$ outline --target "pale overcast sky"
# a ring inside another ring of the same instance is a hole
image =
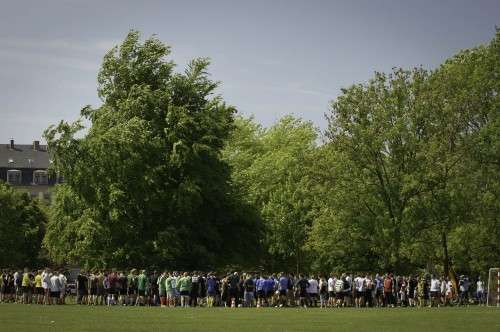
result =
[[[104,53],[112,46],[120,42],[131,28],[140,30],[144,38],[154,34],[172,47],[172,59],[182,68],[192,57],[207,56],[212,59],[211,71],[213,79],[223,81],[219,93],[243,114],[252,115],[263,125],[269,125],[284,114],[291,113],[314,122],[320,129],[325,127],[324,113],[328,110],[329,101],[338,95],[341,87],[368,80],[375,71],[390,71],[393,66],[434,68],[459,50],[487,42],[494,36],[495,25],[500,25],[500,0],[366,1],[236,1],[136,1],[76,0],[44,1],[0,0],[0,143],[7,142],[12,136],[18,143],[27,143],[40,138],[46,127],[62,119],[74,121],[85,104],[100,105],[96,93],[96,76]]]

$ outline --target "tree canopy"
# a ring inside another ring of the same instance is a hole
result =
[[[63,122],[48,129],[45,134],[54,162],[54,170],[64,177],[65,183],[57,189],[45,243],[51,257],[58,262],[66,261],[96,265],[155,265],[199,268],[236,262],[259,237],[258,220],[249,208],[233,192],[228,165],[221,158],[221,150],[233,127],[235,109],[213,93],[218,84],[210,79],[207,70],[209,60],[202,58],[191,61],[183,73],[175,73],[173,62],[167,59],[171,49],[154,37],[141,42],[137,31],[131,31],[119,47],[115,47],[105,55],[98,77],[98,93],[103,103],[99,108],[85,107],[80,114],[91,123],[83,138],[77,138],[76,133],[82,129],[81,122],[69,123]]]
[[[37,199],[32,200],[27,193],[18,191],[6,184],[0,182],[0,266],[4,267],[8,266],[20,268],[26,266],[36,266],[43,261],[42,253],[40,249],[47,221],[47,217],[42,207]]]

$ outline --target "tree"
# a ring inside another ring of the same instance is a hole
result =
[[[155,38],[150,38],[141,43],[138,32],[132,30],[119,47],[115,47],[106,54],[98,78],[98,93],[103,103],[99,108],[85,107],[80,114],[91,123],[84,138],[78,138],[77,133],[83,128],[80,121],[71,124],[63,122],[46,130],[45,134],[54,162],[54,170],[64,177],[65,182],[56,193],[45,243],[51,257],[58,262],[65,261],[103,266],[123,266],[168,265],[183,268],[206,268],[235,262],[255,243],[259,233],[258,220],[238,198],[230,181],[229,167],[220,157],[222,146],[233,128],[235,108],[225,104],[220,96],[212,96],[218,84],[210,80],[206,71],[209,61],[205,59],[194,59],[183,73],[174,73],[174,64],[166,59],[171,49]]]
[[[263,221],[265,229],[265,235],[262,241],[267,252],[263,262],[265,266],[273,270],[277,268],[297,269],[308,268],[304,263],[305,247],[308,229],[313,221],[310,215],[312,200],[308,191],[308,176],[305,170],[310,162],[309,156],[315,149],[317,136],[317,132],[311,123],[289,116],[285,116],[269,128],[264,129],[249,119],[238,118],[236,124],[236,130],[232,133],[224,150],[224,159],[231,165],[233,181],[244,194],[247,201],[258,210]]]
[[[0,182],[0,266],[20,267],[21,265],[28,266],[36,266],[43,258],[40,250],[47,220],[47,218],[37,199],[31,200],[27,193],[23,193],[15,190],[3,182]]]
[[[322,264],[363,268],[383,268],[401,271],[436,265],[448,274],[450,261],[456,258],[462,271],[477,271],[480,263],[483,270],[500,256],[497,248],[492,244],[497,242],[499,232],[498,213],[498,141],[499,35],[499,31],[490,45],[460,52],[432,73],[417,68],[412,71],[397,69],[389,75],[378,73],[365,85],[355,85],[342,91],[342,95],[332,103],[332,110],[328,117],[327,144],[318,151],[318,166],[312,170],[317,183],[316,189],[324,199],[319,203],[311,235],[311,243]],[[474,231],[481,240],[470,241],[470,231]],[[327,231],[334,236],[325,239],[320,236]],[[466,262],[474,256],[475,263]]]

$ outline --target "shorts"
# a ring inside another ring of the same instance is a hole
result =
[[[113,288],[109,288],[108,290],[108,294],[112,295],[116,294],[116,290]]]
[[[138,290],[138,295],[141,296],[145,296],[146,294],[145,290]]]
[[[42,287],[36,287],[35,290],[35,294],[39,295],[43,295],[44,293],[44,291]]]
[[[280,296],[286,296],[287,294],[287,290],[280,290],[279,293]]]
[[[167,294],[167,299],[171,301],[175,299],[176,298],[176,294],[175,290],[169,290],[165,293]]]
[[[257,296],[259,299],[263,299],[265,298],[265,294],[264,290],[258,290],[257,292]]]
[[[438,291],[431,291],[431,298],[438,298],[440,296],[440,292]]]
[[[268,298],[272,297],[274,292],[271,290],[269,290],[265,292],[266,299],[267,298]]]
[[[335,292],[334,291],[330,291],[328,292],[329,298],[334,298],[335,296]]]
[[[365,291],[358,291],[360,290],[356,291],[355,296],[355,298],[361,298],[365,296]]]
[[[338,300],[342,300],[344,299],[344,295],[343,292],[339,292],[335,293],[335,298]]]
[[[22,292],[26,294],[30,293],[31,291],[31,287],[27,286],[22,286]]]
[[[234,288],[230,288],[229,291],[229,297],[232,298],[237,298],[238,296],[238,289]]]
[[[129,288],[127,293],[129,294],[127,295],[136,295],[137,293],[137,289],[133,288]]]
[[[166,290],[163,289],[159,291],[159,296],[162,297],[166,297],[167,293]]]
[[[51,290],[50,295],[50,297],[53,298],[59,298],[60,296],[60,292],[58,291],[52,292]]]
[[[301,289],[299,292],[299,297],[302,298],[306,298],[307,296],[307,291],[305,289]]]
[[[180,296],[189,296],[190,294],[190,292],[186,290],[184,290],[180,292]]]

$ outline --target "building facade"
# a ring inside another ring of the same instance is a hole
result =
[[[0,145],[0,181],[4,181],[15,188],[28,192],[32,197],[36,197],[47,200],[51,198],[50,190],[58,181],[57,177],[50,176],[48,171],[51,161],[46,145],[40,145],[39,141],[34,141],[33,144],[16,144],[12,138],[9,143]]]

